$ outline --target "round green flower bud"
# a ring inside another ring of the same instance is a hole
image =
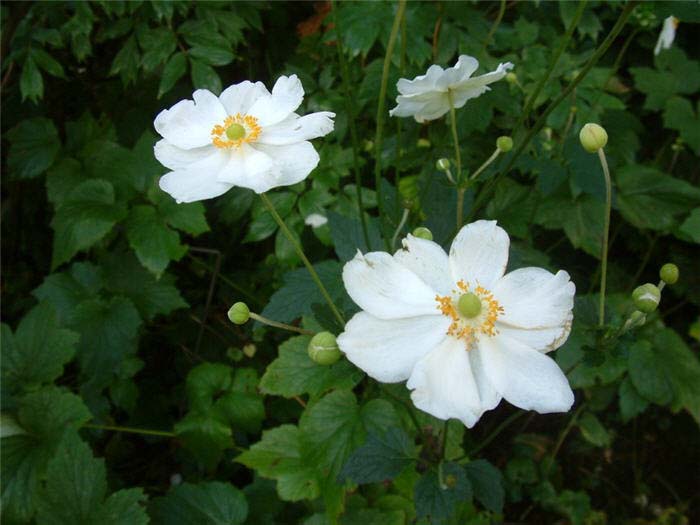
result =
[[[674,284],[678,281],[679,275],[679,271],[678,267],[674,264],[670,263],[665,263],[661,268],[659,273],[661,280],[670,285]]]
[[[510,84],[514,84],[517,83],[518,79],[517,75],[513,72],[508,72],[505,77],[506,81]]]
[[[656,310],[660,300],[661,293],[658,288],[658,287],[651,283],[647,283],[637,287],[633,292],[632,297],[635,305],[637,309],[644,313],[650,313]]]
[[[338,347],[336,338],[331,332],[321,332],[312,337],[307,349],[309,357],[316,363],[322,365],[331,365],[338,361],[341,356],[341,352]]]
[[[450,161],[446,158],[440,158],[436,163],[436,168],[441,171],[446,171],[451,168],[450,167]]]
[[[606,146],[608,138],[607,133],[604,128],[597,124],[591,123],[587,123],[582,128],[579,135],[580,141],[584,149],[590,153],[595,153]]]
[[[630,329],[638,327],[643,325],[646,321],[646,314],[638,310],[636,310],[631,314],[629,318],[625,324],[625,329]]]
[[[249,308],[245,303],[241,302],[237,302],[230,308],[228,312],[228,316],[231,322],[235,324],[240,325],[245,324],[249,320],[250,316],[250,312]]]
[[[512,149],[513,145],[513,141],[511,137],[507,136],[500,136],[497,140],[496,145],[499,150],[504,153],[508,152]]]
[[[428,228],[424,227],[418,227],[412,232],[413,236],[424,239],[433,241],[433,236],[431,231]]]
[[[229,139],[235,141],[244,138],[246,134],[246,130],[245,127],[237,123],[232,123],[226,130],[226,135]]]
[[[479,315],[481,311],[481,301],[479,297],[473,293],[469,292],[461,295],[458,301],[457,308],[461,315],[466,318],[473,318]]]

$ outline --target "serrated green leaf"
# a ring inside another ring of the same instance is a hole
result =
[[[620,413],[624,424],[634,418],[645,410],[649,404],[648,401],[641,396],[634,386],[629,376],[621,382],[618,392],[619,398]]]
[[[382,435],[369,434],[364,445],[354,451],[345,463],[338,477],[339,482],[349,479],[358,484],[379,482],[392,479],[416,460],[413,443],[409,436],[400,428],[391,428]]]
[[[56,164],[49,169],[46,178],[47,199],[57,208],[61,206],[72,190],[86,179],[81,163],[74,159],[70,158],[63,158]]]
[[[664,405],[669,404],[673,397],[673,390],[670,380],[664,372],[662,357],[647,340],[638,340],[631,346],[629,353],[629,372],[632,383],[638,392],[646,399],[657,404]]]
[[[230,64],[234,60],[234,55],[229,48],[225,47],[205,46],[196,45],[189,49],[189,56],[210,66],[222,66]]]
[[[307,348],[310,340],[310,336],[295,336],[282,343],[279,348],[279,356],[267,368],[260,382],[260,388],[263,393],[287,397],[291,397],[307,393],[315,397],[330,389],[336,388],[340,389],[351,388],[356,385],[364,375],[345,359],[329,366],[323,366],[316,363],[309,358]]]
[[[695,208],[679,228],[679,235],[678,236],[687,240],[700,244],[700,206],[699,208]]]
[[[42,75],[31,54],[28,54],[27,57],[22,66],[22,70],[20,78],[20,90],[22,97],[22,101],[28,99],[35,103],[43,98],[44,88]]]
[[[115,75],[119,74],[124,85],[127,86],[132,83],[135,83],[138,76],[139,65],[141,60],[135,36],[131,36],[122,46],[120,50],[115,57],[110,68],[110,75]]]
[[[65,78],[65,75],[63,67],[60,63],[44,50],[40,48],[31,48],[31,55],[37,65],[47,73],[58,78]]]
[[[175,35],[169,28],[164,27],[161,27],[141,32],[138,36],[140,45],[143,51],[141,58],[141,66],[146,72],[150,72],[156,69],[160,64],[164,63],[177,47],[177,41]]]
[[[222,86],[220,77],[212,67],[200,61],[190,58],[191,72],[192,83],[196,89],[207,89],[217,95],[221,93]]]
[[[160,190],[157,198],[153,200],[157,205],[159,214],[165,221],[169,225],[187,233],[196,236],[209,230],[205,215],[205,207],[201,202],[185,203],[178,204],[170,197]]]
[[[700,155],[700,111],[696,111],[689,100],[679,97],[674,97],[667,101],[663,115],[664,125],[667,128],[678,130],[681,138],[689,145],[696,155]]]
[[[51,166],[61,146],[57,131],[52,121],[46,118],[39,117],[24,120],[7,133],[7,137],[10,143],[10,148],[7,162],[9,171],[17,177],[22,178],[31,178],[39,175]]]
[[[367,246],[365,241],[361,223],[359,218],[349,218],[331,211],[328,215],[328,223],[336,254],[341,261],[347,261],[356,256],[358,249],[364,253],[382,248],[382,241],[376,220],[367,218],[368,235],[370,239],[370,246]]]
[[[577,423],[583,437],[592,444],[599,447],[606,447],[610,446],[612,439],[608,432],[597,417],[591,412],[586,412],[578,418]]]
[[[84,300],[91,298],[101,290],[103,283],[101,268],[91,263],[83,262],[72,263],[68,270],[45,277],[44,282],[31,293],[40,300],[51,302],[61,322],[67,326],[71,324],[76,307]]]
[[[186,253],[187,248],[180,243],[180,238],[177,232],[169,228],[155,208],[149,205],[139,205],[132,208],[126,221],[126,232],[130,246],[134,249],[139,260],[142,264],[157,276],[160,276],[172,260],[179,260]]]
[[[470,481],[474,496],[484,507],[491,511],[501,513],[503,509],[505,494],[503,486],[501,471],[485,460],[475,460],[469,462],[465,467],[466,476]]]
[[[43,302],[34,308],[23,318],[14,335],[6,325],[2,325],[2,375],[5,386],[13,390],[21,388],[31,389],[43,383],[51,382],[63,373],[63,366],[69,362],[75,354],[75,346],[79,338],[77,333],[60,328],[55,310],[49,302]]]
[[[431,522],[439,522],[452,516],[460,502],[470,500],[472,496],[472,489],[464,469],[455,463],[443,463],[442,468],[442,485],[437,472],[431,469],[420,478],[414,487],[414,498],[416,514],[419,519],[429,517]]]
[[[158,90],[158,94],[157,98],[161,98],[166,93],[170,91],[176,83],[187,71],[187,60],[185,54],[181,52],[177,52],[170,57],[163,70]]]
[[[165,497],[155,499],[151,506],[151,515],[154,525],[235,525],[241,524],[245,521],[248,514],[248,506],[245,495],[232,485],[219,482],[207,482],[196,484],[185,483],[170,490]]]

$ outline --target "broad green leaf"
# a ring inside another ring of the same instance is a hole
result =
[[[269,237],[277,230],[278,226],[274,219],[262,202],[258,198],[253,201],[252,219],[243,242],[255,242],[260,241]],[[278,213],[283,219],[287,217],[293,209],[296,199],[296,195],[290,192],[276,192],[268,195]]]
[[[35,48],[31,48],[31,55],[37,65],[47,73],[58,78],[65,78],[64,70],[62,65],[48,53],[42,49],[33,47]]]
[[[604,226],[604,204],[591,196],[585,195],[580,198],[575,200],[574,203],[564,210],[566,217],[564,224],[564,230],[572,245],[576,248],[580,248],[599,259],[601,252],[602,241]]]
[[[140,46],[143,51],[141,58],[141,67],[147,72],[154,71],[159,65],[163,64],[176,49],[177,45],[177,41],[174,33],[169,29],[165,27],[159,27],[147,31],[139,32],[138,37]]]
[[[234,54],[226,47],[204,46],[195,46],[190,48],[188,53],[190,57],[210,66],[224,66],[230,64],[234,58]]]
[[[599,420],[592,412],[586,412],[578,418],[577,423],[582,434],[585,439],[592,444],[599,447],[607,447],[611,445],[612,437]]]
[[[170,91],[177,82],[187,71],[187,60],[185,54],[181,52],[177,52],[170,57],[163,70],[158,90],[158,94],[157,98],[161,98],[166,93]]]
[[[192,83],[196,89],[207,89],[217,95],[221,93],[222,86],[220,77],[212,67],[200,61],[190,58],[191,74]]]
[[[442,468],[442,484],[437,472],[433,468],[425,473],[417,482],[414,489],[414,499],[417,518],[428,518],[433,523],[450,518],[455,513],[457,505],[462,502],[471,500],[472,494],[472,488],[464,469],[455,463],[443,463]]]
[[[186,252],[186,247],[180,243],[180,237],[178,233],[170,229],[154,207],[147,205],[140,205],[132,208],[126,221],[126,231],[129,242],[142,264],[157,276],[160,276],[172,260],[179,260]]]
[[[203,464],[206,469],[213,470],[221,459],[224,451],[233,446],[231,427],[223,414],[215,406],[190,412],[174,426],[175,432],[183,443],[184,447],[192,452],[197,460]]]
[[[158,193],[162,196],[157,203],[159,213],[168,225],[194,236],[209,231],[209,226],[206,221],[204,205],[200,202],[186,203],[176,203],[171,197],[166,195],[162,191]]]
[[[248,506],[245,495],[231,484],[219,482],[204,482],[197,484],[185,483],[173,488],[164,496],[153,500],[150,510],[153,525],[237,525],[245,522],[248,512]]]
[[[623,422],[626,423],[646,410],[649,402],[641,396],[634,386],[629,376],[628,375],[621,383],[618,391],[620,412]]]
[[[28,99],[35,103],[36,103],[43,98],[44,90],[43,79],[38,67],[31,54],[28,54],[27,57],[22,66],[22,70],[20,78],[20,90],[22,97],[22,101]]]
[[[681,225],[679,228],[679,237],[683,238],[686,240],[700,244],[700,207],[694,209],[685,221]]]
[[[336,254],[341,261],[349,261],[356,255],[358,250],[364,253],[371,251],[382,249],[382,242],[376,219],[367,218],[367,224],[370,246],[367,246],[365,240],[361,222],[358,217],[353,218],[349,218],[331,211],[328,215],[328,222]]]
[[[105,496],[107,491],[106,472],[104,460],[95,459],[90,449],[74,432],[66,436],[57,453],[50,462],[47,469],[47,479],[38,508],[38,522],[47,525],[70,525],[78,523],[99,523],[105,525],[144,525],[149,522],[144,510],[138,503],[146,498],[139,488],[115,493],[105,502]]]
[[[535,210],[534,194],[531,187],[519,184],[510,179],[503,179],[496,187],[494,196],[489,202],[486,211],[486,216],[497,220],[500,226],[507,230],[510,235],[523,238],[527,235],[529,221]]]
[[[465,467],[465,472],[473,490],[474,497],[487,509],[498,513],[502,512],[504,503],[505,493],[503,485],[501,472],[489,462],[485,460],[475,460],[469,462]]]
[[[87,249],[102,239],[125,214],[125,210],[120,204],[115,202],[115,197],[112,185],[104,180],[95,179],[82,182],[69,193],[64,202],[56,212],[52,221],[51,225],[55,232],[53,243],[52,269],[69,260],[78,252]]]
[[[25,433],[2,438],[0,443],[2,488],[2,508],[3,518],[9,521],[28,522],[34,513],[39,500],[40,480],[44,477],[47,465],[66,433],[75,430],[90,419],[90,413],[79,397],[58,388],[51,386],[25,396],[19,400],[18,407],[17,422]]]
[[[696,106],[699,110],[695,110],[689,100],[681,97],[674,97],[666,103],[665,111],[663,115],[664,125],[667,128],[678,130],[682,139],[687,143],[696,155],[700,155],[700,107]]]
[[[633,385],[644,398],[659,405],[666,405],[673,399],[673,391],[671,381],[664,372],[663,356],[653,348],[652,344],[645,340],[637,340],[630,349],[629,358],[629,374]]]
[[[284,425],[263,432],[262,439],[236,458],[236,461],[255,470],[260,476],[277,480],[277,490],[280,498],[286,501],[298,501],[304,499],[312,500],[318,497],[320,493],[317,475],[313,464],[302,458],[301,447],[301,433],[298,428],[292,425]]]
[[[260,382],[260,388],[263,393],[291,397],[308,393],[314,398],[328,390],[335,388],[352,388],[364,375],[345,359],[329,366],[323,366],[316,363],[309,358],[307,348],[310,336],[295,336],[282,343],[279,348],[279,357],[269,364]]]
[[[122,46],[112,63],[109,75],[120,75],[123,85],[126,86],[137,81],[139,65],[141,60],[135,36],[131,36]]]
[[[68,270],[45,277],[43,283],[31,293],[40,300],[49,302],[53,305],[61,323],[68,326],[72,322],[76,307],[83,301],[93,297],[100,292],[103,286],[102,268],[87,262],[77,262],[72,264]]]
[[[78,161],[72,158],[63,158],[56,164],[51,167],[47,172],[46,181],[47,198],[57,209],[61,206],[73,189],[86,179],[82,164]]]
[[[672,386],[674,397],[671,407],[674,411],[685,408],[700,425],[700,362],[697,357],[674,330],[666,328],[656,332],[654,336],[654,349],[658,360],[662,362],[662,367]]]
[[[2,324],[2,375],[5,386],[14,389],[31,389],[43,383],[49,383],[62,375],[64,366],[75,356],[75,345],[80,337],[77,333],[60,328],[55,310],[49,302],[43,302],[34,308],[23,318],[14,335],[6,325]]]
[[[382,435],[369,434],[365,444],[353,452],[345,463],[338,477],[339,482],[349,479],[358,484],[379,482],[394,479],[403,469],[416,462],[413,440],[400,428],[391,428]]]
[[[46,118],[38,117],[24,120],[7,133],[7,137],[10,143],[10,147],[7,162],[9,172],[20,178],[31,178],[39,175],[45,171],[52,165],[61,146],[57,131],[52,121]]]

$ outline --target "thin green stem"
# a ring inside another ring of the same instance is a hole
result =
[[[559,59],[571,40],[573,33],[579,22],[586,6],[587,0],[582,0],[579,4],[573,19],[564,36],[562,43],[551,59],[547,70],[536,86],[534,90],[528,99],[513,132],[514,137],[526,120],[536,100],[544,86],[551,76]]]
[[[375,179],[375,188],[380,220],[382,226],[385,217],[384,203],[382,199],[381,184],[381,158],[383,131],[385,116],[386,95],[392,54],[406,6],[406,0],[399,0],[396,15],[395,15],[387,47],[383,65],[376,119],[377,125],[375,136],[375,167],[374,171]],[[389,249],[389,240],[383,235],[384,240],[387,250]],[[382,234],[385,229],[382,227]]]
[[[395,249],[396,241],[408,218],[410,211],[408,208],[405,208],[403,212],[401,220],[392,238],[391,243],[391,247],[392,251]]]
[[[466,188],[461,186],[462,182],[461,177],[462,172],[461,157],[456,119],[456,113],[453,102],[452,93],[449,89],[447,93],[450,107],[450,121],[452,137],[455,153],[456,171],[457,193],[457,208],[456,223],[458,230],[461,226],[463,217],[463,205]]]
[[[250,318],[263,324],[273,327],[306,335],[314,335],[316,332],[287,324],[271,320],[260,315],[252,312],[249,313]]]
[[[473,175],[471,175],[470,180],[471,181],[475,180],[489,165],[496,160],[496,158],[500,155],[501,151],[498,147],[490,157],[475,171]]]
[[[488,199],[496,184],[504,174],[508,173],[532,139],[543,126],[550,113],[572,92],[606,52],[621,31],[638,2],[633,0],[626,4],[613,28],[580,72],[561,94],[552,102],[540,116],[516,149],[503,170],[497,176],[492,178],[484,189],[479,195],[472,209],[472,216],[477,212],[481,205]]]
[[[330,295],[320,279],[316,271],[304,253],[303,249],[276,210],[273,204],[265,193],[260,193],[260,197],[266,207],[303,262],[320,291],[335,317],[343,327],[345,325],[345,321]]]
[[[440,455],[441,453],[441,459],[438,465],[438,474],[439,484],[442,490],[446,490],[448,487],[444,480],[443,473],[443,466],[445,459],[446,453],[447,441],[449,426],[449,418],[444,423],[442,435],[441,446]]]
[[[495,33],[501,22],[503,18],[506,8],[506,0],[501,0],[499,11],[496,19],[482,45],[482,54],[486,49],[491,39]]]
[[[608,166],[605,154],[603,148],[599,148],[598,154],[604,173],[606,192],[603,240],[602,242],[601,263],[600,294],[599,303],[599,326],[603,327],[605,318],[605,300],[607,272],[608,246],[610,222],[612,194],[611,180]]]
[[[336,35],[336,46],[341,73],[348,124],[351,139],[353,155],[353,167],[359,212],[363,235],[367,249],[371,248],[370,244],[366,217],[365,217],[362,197],[361,174],[359,164],[359,152],[360,150],[355,121],[356,114],[353,96],[350,87],[350,80],[348,68],[343,49],[341,28],[337,14],[337,8],[336,1],[332,0],[332,6]]]
[[[396,121],[396,150],[395,173],[395,186],[397,190],[400,188],[401,176],[401,162],[402,152],[401,148],[402,144],[402,125],[403,119],[399,118]],[[400,74],[402,78],[405,74],[406,52],[406,17],[404,16],[401,20],[401,29],[400,64]],[[399,207],[402,199],[400,191],[396,191],[396,202]]]
[[[88,423],[83,425],[83,428],[90,428],[95,429],[138,434],[155,436],[168,437],[172,438],[177,436],[174,432],[162,431],[129,427],[106,425],[92,424]]]

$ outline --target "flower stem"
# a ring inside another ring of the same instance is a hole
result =
[[[315,332],[287,324],[271,320],[267,318],[253,312],[249,313],[250,318],[261,323],[269,326],[286,330],[306,335],[314,335]]]
[[[155,436],[168,437],[176,437],[176,434],[172,432],[143,429],[131,427],[114,426],[110,425],[88,424],[84,424],[82,428],[88,428],[113,431]]]
[[[499,155],[501,151],[498,147],[494,152],[475,172],[470,178],[471,181],[475,180],[492,162],[496,160]]]
[[[456,222],[458,230],[461,226],[463,217],[463,204],[466,187],[461,187],[462,182],[461,177],[461,154],[459,144],[459,140],[456,121],[456,113],[453,102],[452,93],[449,89],[447,93],[450,109],[450,120],[453,143],[455,151],[456,172],[457,192],[457,211]]]
[[[354,98],[351,93],[348,66],[345,57],[342,44],[341,27],[338,20],[336,0],[331,0],[336,34],[336,46],[341,73],[343,86],[345,103],[352,146],[353,156],[353,167],[359,212],[363,235],[367,249],[371,248],[370,244],[366,217],[365,217],[362,197],[361,174],[359,164],[359,144],[355,120],[356,111],[354,105]]]
[[[605,179],[606,195],[604,222],[604,228],[602,245],[601,264],[600,296],[599,301],[599,326],[603,326],[605,317],[605,302],[608,252],[608,248],[611,208],[612,192],[610,174],[605,154],[603,148],[599,148],[598,154],[602,167]]]
[[[377,123],[375,138],[375,189],[381,225],[385,217],[384,203],[382,199],[381,184],[381,163],[382,141],[385,113],[386,96],[389,72],[394,47],[406,5],[406,0],[399,0],[396,15],[395,15],[386,51],[383,65],[376,119]],[[390,248],[388,238],[383,236],[387,250]]]
[[[317,273],[305,255],[302,248],[285,223],[276,210],[273,204],[264,192],[260,194],[261,199],[277,223],[284,234],[292,245],[303,262],[337,320],[340,322],[341,326],[345,325],[344,319],[327,290],[321,281]]]
[[[443,471],[443,465],[445,460],[446,452],[447,440],[449,425],[449,418],[444,423],[442,435],[441,446],[440,455],[441,453],[441,459],[438,465],[438,475],[439,485],[442,490],[446,490],[448,487],[444,480]]]
[[[409,215],[410,210],[407,208],[405,208],[400,222],[392,238],[391,245],[391,249],[394,250],[396,243],[398,237],[406,222]]]
[[[486,49],[491,39],[495,33],[501,22],[505,12],[506,8],[506,0],[501,0],[498,15],[482,45],[482,54]]]

